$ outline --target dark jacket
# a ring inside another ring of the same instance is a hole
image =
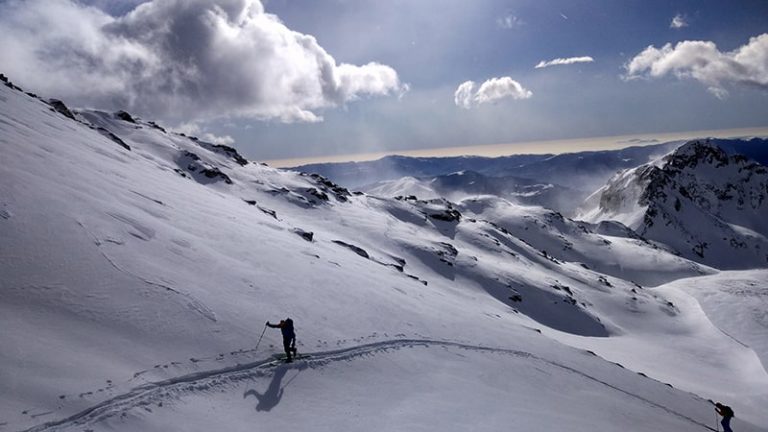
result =
[[[728,417],[734,417],[734,412],[731,407],[724,405],[720,405],[722,406],[716,407],[716,411],[722,416],[727,418]]]
[[[292,319],[289,318],[285,320],[281,320],[279,324],[272,324],[268,322],[267,325],[272,328],[280,328],[284,339],[290,339],[295,338],[294,328]]]

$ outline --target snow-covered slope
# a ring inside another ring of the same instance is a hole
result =
[[[241,159],[234,150],[170,132],[128,114],[70,110],[62,103],[46,103],[8,85],[0,85],[0,347],[0,430],[251,430],[256,426],[312,430],[497,430],[512,423],[533,430],[698,430],[712,423],[712,405],[704,399],[721,396],[720,381],[708,386],[683,371],[718,367],[740,391],[728,396],[736,408],[738,429],[758,431],[766,419],[759,407],[768,378],[754,350],[721,333],[691,331],[685,343],[665,349],[694,359],[688,364],[671,364],[662,369],[675,387],[634,372],[632,360],[622,363],[627,369],[606,361],[625,340],[637,340],[634,350],[648,349],[679,329],[715,328],[701,312],[679,306],[656,288],[642,288],[628,279],[651,285],[714,272],[636,239],[611,239],[577,223],[507,203],[489,203],[486,209],[441,200],[385,199],[350,192],[321,177],[279,170]],[[256,348],[265,321],[287,316],[296,320],[299,350],[313,356],[289,366],[274,366],[271,355],[279,350],[279,334],[270,329]],[[576,346],[603,340],[595,355]],[[577,244],[566,254],[555,249],[564,239]],[[664,271],[642,279],[652,262]],[[602,254],[634,259],[602,263]],[[537,233],[527,240],[521,233],[535,224]]]
[[[359,188],[365,192],[372,195],[387,198],[414,196],[419,198],[428,200],[440,198],[440,193],[435,190],[428,180],[419,179],[411,176],[406,176],[398,179],[379,182]]]
[[[522,207],[492,196],[464,199],[459,205],[464,213],[492,221],[501,229],[520,239],[541,249],[542,254],[558,261],[576,263],[585,268],[593,269],[603,274],[625,279],[644,285],[655,286],[674,280],[698,274],[712,274],[714,270],[681,258],[637,235],[634,231],[620,224],[603,223],[594,225],[565,218],[560,213],[539,207]]]
[[[767,362],[765,353],[766,331],[765,311],[766,301],[765,283],[768,278],[768,271],[762,270],[727,272],[708,277],[680,279],[653,289],[654,294],[663,296],[674,303],[682,318],[673,329],[662,323],[651,323],[638,316],[636,331],[611,338],[575,338],[571,335],[560,333],[551,336],[573,345],[597,352],[606,358],[622,364],[631,364],[635,370],[700,394],[714,387],[718,389],[717,398],[738,401],[737,416],[749,416],[749,412],[764,412],[768,402],[763,378]],[[750,354],[743,357],[736,355],[736,347],[749,348]],[[709,347],[703,350],[698,341],[709,341]],[[756,424],[765,425],[765,419],[760,417]]]
[[[642,236],[667,244],[688,258],[720,268],[754,268],[768,265],[768,198],[768,170],[763,166],[740,155],[730,155],[709,141],[697,140],[686,144],[662,159],[618,174],[606,185],[588,199],[581,218],[588,221],[617,220],[634,229]]]
[[[422,178],[418,179],[410,176],[394,180],[386,181],[364,186],[359,189],[372,195],[384,197],[413,196],[423,199],[433,199],[443,197],[453,201],[459,201],[466,198],[482,195],[494,195],[519,204],[540,206],[556,210],[570,215],[589,194],[584,192],[549,183],[540,183],[530,179],[520,178],[511,176],[501,177],[491,177],[472,171],[466,170],[439,176]]]

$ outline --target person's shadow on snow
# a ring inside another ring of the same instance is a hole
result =
[[[275,407],[280,401],[283,395],[285,387],[287,387],[298,375],[298,373],[283,386],[281,388],[281,382],[288,370],[293,369],[288,366],[278,366],[266,391],[262,395],[254,389],[246,391],[243,396],[244,399],[250,396],[254,396],[258,402],[256,407],[256,411],[269,411]],[[302,368],[299,368],[299,374]]]

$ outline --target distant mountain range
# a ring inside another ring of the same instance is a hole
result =
[[[665,155],[684,144],[681,140],[659,144],[630,147],[618,150],[590,151],[552,155],[515,155],[492,158],[473,156],[430,158],[420,158],[401,156],[389,156],[373,161],[318,164],[305,165],[293,168],[299,171],[319,174],[346,187],[381,196],[413,195],[422,199],[440,196],[456,200],[469,196],[487,194],[496,195],[522,204],[539,205],[571,215],[580,203],[618,172],[642,165]],[[741,154],[764,165],[768,164],[768,139],[753,138],[748,140],[738,139],[709,139],[711,143],[731,154]]]

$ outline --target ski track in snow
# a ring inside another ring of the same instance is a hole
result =
[[[90,425],[123,414],[133,408],[150,405],[166,399],[177,398],[186,393],[197,391],[209,391],[214,388],[256,377],[269,376],[274,368],[282,363],[270,358],[223,368],[193,373],[141,385],[66,418],[34,426],[20,432],[34,432],[55,431],[74,426]],[[393,339],[334,350],[306,353],[308,358],[288,366],[293,369],[318,368],[335,361],[346,361],[388,350],[418,347],[450,347],[482,352],[503,354],[542,362],[580,376],[689,422],[710,430],[716,430],[707,425],[653,401],[599,379],[572,367],[546,359],[525,351],[504,348],[481,346],[443,340],[425,339]]]

